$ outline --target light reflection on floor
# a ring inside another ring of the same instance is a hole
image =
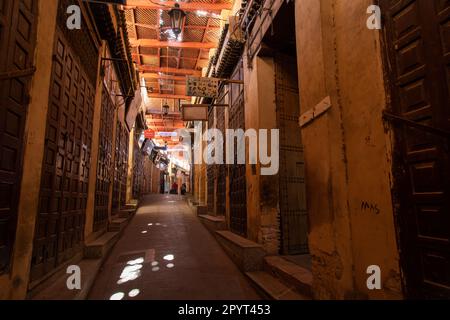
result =
[[[127,261],[120,275],[120,278],[117,282],[118,286],[137,279],[142,276],[142,271],[146,262],[145,261],[144,257],[139,257],[132,260]],[[127,297],[132,298],[136,297],[141,293],[140,289],[134,288],[127,293],[120,291],[116,292],[110,296],[109,300],[121,300]],[[169,262],[164,266],[168,269],[172,269],[176,266],[173,262],[174,258],[175,259],[174,255],[169,253],[163,256],[163,260]],[[161,270],[161,266],[160,266],[158,261],[156,259],[150,263],[150,267],[152,272],[157,272]],[[158,226],[167,227],[167,225],[159,222],[151,222],[146,225],[149,227],[153,227]],[[146,234],[150,231],[146,230],[142,230],[140,234]],[[174,201],[168,201],[171,202],[176,202]]]
[[[118,285],[124,284],[124,283],[135,280],[141,276],[145,261],[144,257],[139,257],[132,260],[128,260],[121,273],[120,278],[117,282]],[[172,262],[176,257],[172,254],[167,254],[163,256],[163,260],[170,261],[170,263],[166,264],[166,269],[173,269],[176,265]],[[125,298],[126,294],[122,291],[118,291],[110,296],[109,300],[121,300]],[[160,266],[158,261],[154,260],[150,264],[152,272],[157,272],[161,270]],[[138,288],[136,288],[129,291],[127,295],[131,298],[137,297],[141,292]]]
[[[111,296],[109,300],[122,300],[125,295],[123,292],[118,292],[116,293],[115,293]]]
[[[120,278],[117,282],[117,284],[121,284],[137,279],[141,274],[141,270],[143,266],[142,264],[135,264],[133,265],[127,265],[123,270],[120,276]]]
[[[139,289],[134,289],[132,290],[128,293],[129,298],[130,297],[137,297],[135,296],[139,295],[140,291]]]

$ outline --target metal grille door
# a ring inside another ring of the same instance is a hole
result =
[[[242,236],[247,236],[247,218],[246,195],[246,166],[242,164],[237,164],[237,145],[235,142],[235,155],[234,164],[230,165],[229,169],[230,177],[230,230]],[[230,109],[229,128],[232,129],[236,129],[240,128],[245,130],[244,95],[244,86],[240,84],[230,84],[230,97],[231,105]],[[242,60],[233,74],[232,79],[235,80],[243,80]]]
[[[299,114],[299,98],[297,74],[297,64],[295,58],[277,53],[275,60],[275,82],[277,117],[277,124],[280,131],[280,143],[279,192],[279,202],[281,233],[281,253],[286,254],[303,254],[308,253],[307,235],[308,231],[305,190],[303,149],[301,139],[301,132],[298,124]]]
[[[82,249],[82,243],[84,232],[85,212],[87,199],[91,145],[95,79],[87,75],[88,69],[85,65],[81,63],[80,51],[90,52],[89,58],[92,64],[96,65],[97,59],[96,50],[86,31],[78,34],[78,46],[72,45],[58,27],[55,42],[49,106],[47,121],[46,136],[38,215],[36,225],[31,271],[31,279],[35,280],[50,272],[63,262],[69,259]]]
[[[391,110],[384,115],[393,123],[395,136],[394,165],[394,198],[399,229],[402,266],[404,270],[408,297],[416,298],[450,298],[450,161],[449,157],[450,135],[450,106],[449,102],[450,74],[450,0],[436,0],[394,1],[382,0],[382,10],[386,15],[385,29],[389,71],[391,92]]]
[[[99,143],[99,149],[97,167],[97,172],[94,217],[94,224],[93,228],[96,232],[106,226],[108,219],[109,190],[112,174],[112,143],[113,133],[114,115],[115,109],[107,88],[103,86],[100,124]]]
[[[21,176],[23,151],[24,130],[29,101],[29,90],[33,73],[32,68],[35,45],[37,5],[39,1],[27,1],[1,0],[0,5],[0,274],[8,271],[13,244],[15,237],[17,218],[17,210]]]

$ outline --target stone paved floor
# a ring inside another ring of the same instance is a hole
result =
[[[183,199],[176,195],[150,195],[143,198],[136,214],[113,249],[99,273],[89,296],[90,299],[174,299],[178,300],[193,299],[203,299],[207,300],[216,299],[260,299],[245,277],[232,262],[212,236],[200,222]]]

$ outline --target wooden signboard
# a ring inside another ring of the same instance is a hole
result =
[[[216,78],[198,77],[194,77],[190,76],[186,78],[186,95],[188,96],[205,97],[210,98],[214,98],[218,96],[219,85],[221,80]]]
[[[207,121],[208,119],[208,105],[206,104],[186,104],[182,105],[182,120],[185,121]]]

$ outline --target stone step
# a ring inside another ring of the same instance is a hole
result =
[[[46,285],[32,293],[30,298],[33,300],[84,300],[86,299],[98,273],[102,264],[102,259],[84,259],[76,264],[80,268],[81,278],[81,289],[76,289],[70,290],[67,286],[67,280],[72,274],[66,273],[66,268],[51,278],[49,282],[47,280]]]
[[[198,216],[201,222],[205,225],[208,230],[212,232],[220,230],[226,230],[226,225],[225,218],[226,217],[222,216],[204,215],[200,215]]]
[[[138,205],[138,203],[136,202],[134,203],[128,203],[121,209],[124,210],[133,209],[137,209]]]
[[[297,291],[306,296],[312,297],[312,283],[313,279],[311,271],[285,259],[281,256],[266,256],[264,259],[264,270],[284,283],[294,287]]]
[[[128,219],[126,218],[114,218],[108,226],[108,231],[111,232],[121,232],[126,226],[128,222]]]
[[[118,217],[120,218],[131,219],[134,215],[136,211],[136,209],[121,209],[117,214]]]
[[[274,300],[310,300],[309,298],[297,292],[296,292],[294,288],[286,285],[278,279],[267,272],[261,271],[254,271],[250,272],[245,272],[247,276],[257,288],[262,295],[267,298]]]
[[[189,198],[188,196],[187,201],[190,206],[197,206],[198,204],[199,203],[190,197]]]
[[[86,244],[84,250],[84,257],[88,259],[96,259],[101,258],[106,256],[119,238],[120,232],[107,232],[98,238]]]
[[[205,206],[200,205],[196,206],[196,211],[197,215],[207,215],[208,213],[208,207],[206,206]]]
[[[229,231],[216,231],[215,234],[216,238],[225,251],[238,267],[244,272],[261,270],[263,267],[263,259],[266,253],[261,245],[252,241],[242,237]]]

